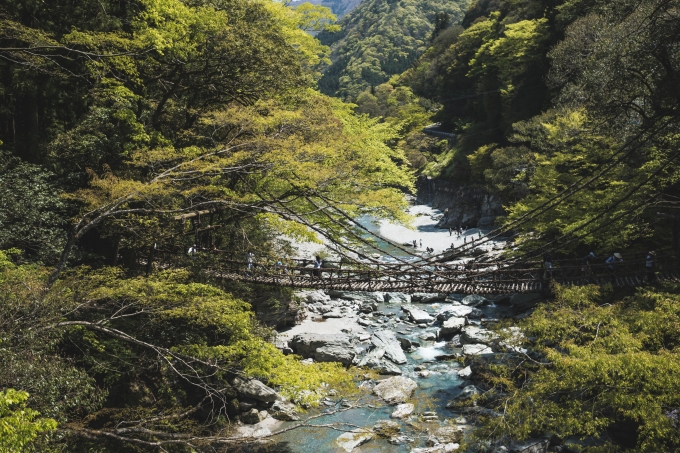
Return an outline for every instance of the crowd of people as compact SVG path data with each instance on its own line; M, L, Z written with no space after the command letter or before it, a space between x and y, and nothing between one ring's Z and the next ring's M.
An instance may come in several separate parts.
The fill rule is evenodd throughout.
M622 254L618 252L614 252L603 261L608 272L613 275L616 275L619 266L624 261ZM590 252L581 259L581 275L586 278L595 276L591 266L596 258L595 252ZM656 263L656 251L650 251L646 254L645 263L645 270L649 281L655 281ZM552 279L554 269L552 257L548 252L543 257L543 279L547 280Z

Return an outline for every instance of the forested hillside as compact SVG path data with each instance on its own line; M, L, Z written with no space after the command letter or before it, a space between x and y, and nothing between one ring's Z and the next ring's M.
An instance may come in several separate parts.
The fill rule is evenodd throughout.
M428 47L434 34L449 24L460 22L467 7L467 1L429 0L418 1L410 0L364 0L352 13L344 17L338 24L343 28L337 32L323 32L318 35L323 44L331 46L333 63L324 72L319 82L319 89L324 93L353 101L364 89L386 82L392 75L399 74L409 68Z
M651 271L658 271L651 250L663 251L672 263L678 257L678 226L680 107L679 96L680 3L676 0L612 1L477 0L467 12L461 27L450 27L394 85L409 85L414 93L442 106L433 117L458 137L422 171L461 187L477 187L503 197L508 215L496 223L511 233L516 248L512 255L526 259L554 255L579 259L590 252L602 262L614 252L647 257ZM555 288L557 294L520 325L525 331L528 354L504 362L475 362L484 391L475 401L487 409L486 427L475 434L481 441L551 436L551 451L617 452L622 451L676 451L680 444L677 427L678 338L677 322L680 289L670 284L632 293L591 286L578 289ZM648 273L648 283L655 283L654 272ZM588 276L588 264L584 264L581 275Z
M235 441L231 421L240 413L237 386L257 377L294 402L315 405L332 388L342 390L352 377L336 363L302 365L294 356L285 356L268 341L273 331L256 321L249 302L259 299L291 302L290 292L224 283L208 270L220 256L243 261L253 254L260 263L283 258L291 238L315 238L314 230L352 246L349 222L359 211L403 219L404 190L412 190L411 175L403 165L405 155L386 144L395 138L395 128L353 113L351 107L314 91L318 65L329 51L308 33L328 27L335 18L327 9L313 6L293 9L274 1L133 0L129 1L32 2L0 1L0 385L0 451L225 451Z

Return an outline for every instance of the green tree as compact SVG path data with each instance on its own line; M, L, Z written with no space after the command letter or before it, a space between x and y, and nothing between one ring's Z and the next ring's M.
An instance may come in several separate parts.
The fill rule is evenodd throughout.
M26 392L15 390L10 388L0 392L0 452L5 453L19 453L26 450L29 445L39 434L55 430L57 426L56 420L43 418L39 418L39 413L24 406L29 396Z

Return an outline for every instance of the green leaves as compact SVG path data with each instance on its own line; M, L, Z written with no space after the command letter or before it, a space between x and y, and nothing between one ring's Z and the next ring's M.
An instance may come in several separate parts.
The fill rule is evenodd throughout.
M55 420L44 418L39 418L39 413L26 407L25 403L29 396L26 392L15 390L10 388L0 392L0 452L5 453L19 453L25 450L33 440L41 433L56 430L57 424Z
M526 438L533 432L552 432L563 438L570 436L599 436L606 432L618 442L626 441L624 447L638 451L674 451L680 444L680 437L672 411L680 405L679 393L680 357L677 345L680 338L677 288L663 288L659 291L643 290L621 300L608 300L612 303L602 304L601 299L608 297L595 287L557 288L557 301L540 306L522 326L544 365L539 367L528 363L517 369L502 367L492 372L500 374L497 382L503 382L509 394L494 401L503 411L503 416L488 420L481 437L494 432L496 437L504 433L513 437ZM487 402L493 401L497 394L493 389L488 395Z

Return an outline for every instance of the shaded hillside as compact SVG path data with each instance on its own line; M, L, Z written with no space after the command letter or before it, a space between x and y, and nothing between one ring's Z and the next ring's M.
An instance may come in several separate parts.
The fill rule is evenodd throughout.
M411 0L366 0L338 23L342 26L342 31L335 33L324 32L319 35L320 42L331 46L333 64L327 68L318 86L322 92L344 98L354 99L366 88L384 83L393 75L401 73L410 67L425 51L430 43L437 19L450 23L456 23L462 20L468 1L426 0L421 1Z

